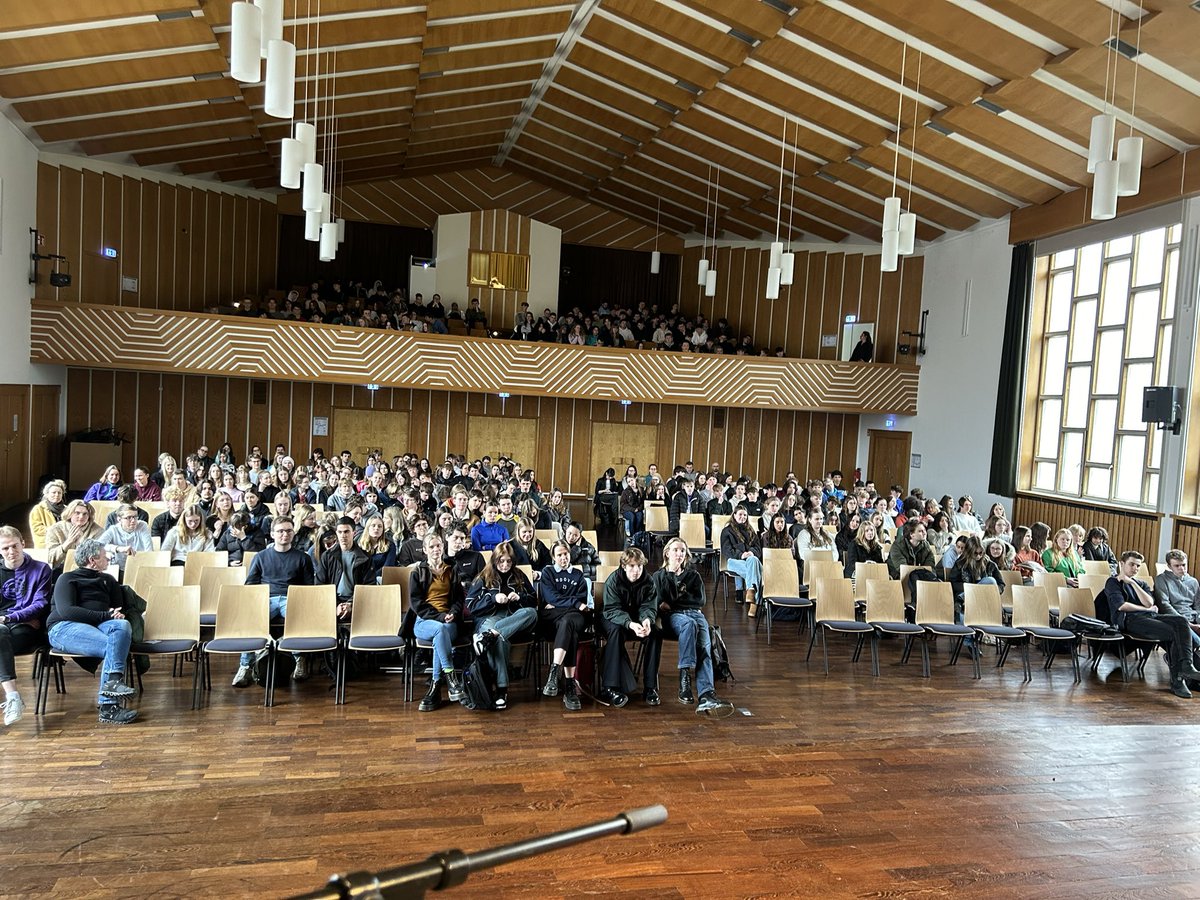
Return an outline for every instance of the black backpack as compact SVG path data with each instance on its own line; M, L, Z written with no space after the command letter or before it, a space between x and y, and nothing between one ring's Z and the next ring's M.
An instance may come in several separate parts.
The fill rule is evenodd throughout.
M464 671L463 676L464 695L461 702L464 707L471 710L495 710L495 701L492 689L495 679L492 669L485 654L477 657Z

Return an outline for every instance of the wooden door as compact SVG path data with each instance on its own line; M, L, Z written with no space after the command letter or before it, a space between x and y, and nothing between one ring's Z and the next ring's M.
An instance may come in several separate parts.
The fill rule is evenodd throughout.
M39 479L44 475L50 474L62 478L64 473L61 463L62 442L59 432L59 405L60 387L56 385L34 385L32 395L30 449L30 483L27 489L28 496L39 496Z
M868 464L864 478L873 480L879 493L885 496L891 485L900 485L906 494L910 486L909 482L911 461L911 432L869 429L868 434L869 449Z
M467 459L480 459L484 456L490 456L494 463L501 455L519 462L525 468L536 468L538 424L537 419L512 417L480 416L468 416L467 448L466 453Z
M597 478L609 467L615 469L619 481L629 464L635 464L643 475L649 464L656 461L658 428L654 425L615 423L592 423L592 446L591 461L592 475Z
M4 455L0 459L0 509L7 508L28 498L27 487L28 472L27 467L29 439L29 418L28 414L29 394L28 386L20 385L0 385L0 449Z
M332 433L333 445L329 455L333 456L345 449L349 449L355 462L363 466L368 453L373 450L382 450L388 458L397 453L403 453L408 445L409 414L404 412L342 408L334 408Z

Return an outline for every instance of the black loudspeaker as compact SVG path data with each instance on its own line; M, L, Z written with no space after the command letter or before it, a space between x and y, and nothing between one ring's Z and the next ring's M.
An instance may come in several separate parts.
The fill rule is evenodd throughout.
M71 275L66 273L52 272L49 277L50 285L56 288L63 288L70 287L71 283Z
M1182 406L1182 390L1175 386L1151 386L1144 388L1143 397L1142 422L1160 425L1158 426L1171 429L1174 434L1180 434Z

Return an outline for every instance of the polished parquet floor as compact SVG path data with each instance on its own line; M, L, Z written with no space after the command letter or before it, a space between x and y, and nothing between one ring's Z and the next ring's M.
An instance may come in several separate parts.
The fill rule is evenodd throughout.
M868 659L852 665L848 645L834 641L829 678L791 626L781 624L770 647L734 609L721 614L738 684L721 688L740 712L722 721L703 721L674 699L673 646L668 645L662 707L585 708L573 715L521 685L505 713L472 713L456 705L428 715L402 701L399 676L351 682L346 706L334 707L325 679L279 689L276 708L264 710L258 689L233 690L225 667L215 666L211 702L197 713L189 709L190 678L171 679L164 666L148 675L138 723L121 728L96 724L90 675L69 667L67 695L51 695L47 716L29 714L0 737L0 894L7 896L108 897L286 896L318 888L333 871L390 867L452 846L470 851L612 816L625 808L663 802L671 811L668 824L638 835L614 837L475 876L452 894L467 897L1040 897L1200 897L1200 701L1179 701L1165 691L1165 666L1151 661L1146 680L1124 685L1109 661L1077 687L1064 660L1024 685L1018 661L975 682L968 662L948 670L944 651L934 655L933 678L921 679L918 659L901 668L897 644L884 644L882 678L872 678Z

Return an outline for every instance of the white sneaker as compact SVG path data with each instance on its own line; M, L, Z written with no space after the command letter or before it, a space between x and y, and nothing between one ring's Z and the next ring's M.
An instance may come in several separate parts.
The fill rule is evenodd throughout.
M302 681L308 679L310 675L309 659L307 655L302 654L297 657L293 674L293 679L297 681Z
M231 684L235 687L247 687L253 684L253 677L251 667L247 665L243 665L238 668Z
M19 694L11 694L4 704L4 725L9 726L15 723L21 719L25 709L25 705Z

